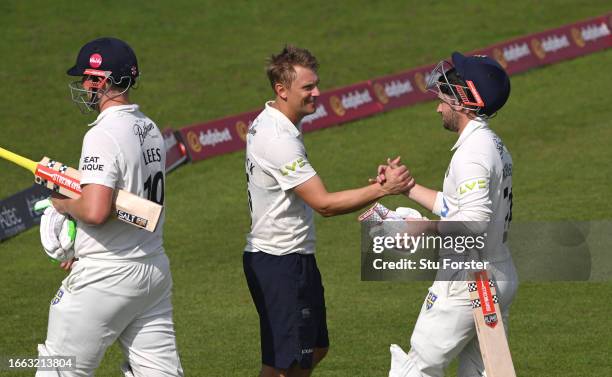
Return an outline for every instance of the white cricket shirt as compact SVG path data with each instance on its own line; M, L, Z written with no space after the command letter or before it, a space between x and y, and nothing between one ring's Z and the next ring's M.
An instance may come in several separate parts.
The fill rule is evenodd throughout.
M152 120L139 111L138 105L124 105L110 107L101 112L84 138L79 168L81 175L81 185L90 184L99 184L115 189L122 189L159 203L163 201L165 182L165 163L166 157L163 138L160 131ZM118 220L112 215L107 222L97 227L78 222L77 235L75 242L75 251L78 257L89 257L101 259L133 259L163 253L162 237L164 221L163 211L156 230L152 233Z
M246 159L247 192L251 217L251 230L247 237L246 251L253 252L260 251L275 255L283 255L292 253L311 254L315 253L315 230L312 210L292 189L316 175L315 171L309 163L302 137L300 125L295 125L282 113L271 106L269 101L250 127L247 136Z
M460 221L477 228L472 231L487 233L483 259L493 262L506 260L511 255L505 242L511 219L512 199L512 157L500 138L491 130L483 119L478 118L469 122L452 149L456 150L452 158L444 179L443 192L438 192L432 213L441 216L441 221Z

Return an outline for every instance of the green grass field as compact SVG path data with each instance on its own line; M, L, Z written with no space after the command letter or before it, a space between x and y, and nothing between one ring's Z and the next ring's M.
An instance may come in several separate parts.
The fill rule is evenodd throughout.
M1 145L37 160L45 154L76 166L83 136L92 117L82 116L69 99L67 70L83 42L105 34L126 39L137 52L143 77L132 97L160 127L178 127L261 107L271 94L263 69L265 58L288 42L307 47L319 57L322 89L328 89L438 61L456 50L466 52L510 38L603 14L611 9L606 1L476 2L465 4L389 1L311 2L303 3L207 2L197 6L191 1L106 2L88 5L79 2L1 1L0 78ZM183 365L187 376L255 376L260 364L258 319L243 277L241 257L249 224L242 151L181 168L167 177L165 243L172 264L176 331ZM612 50L513 76L511 99L492 125L512 152L514 163L514 221L611 219L612 203L606 196L612 183L611 168L612 113L606 72L612 64ZM326 290L331 349L315 376L387 376L389 364L388 344L398 343L408 350L410 335L428 286L424 283L360 282L359 226L354 215L325 219L317 217L318 259ZM519 377L611 376L612 332L610 322L612 283L577 282L573 283L525 283L519 288L510 319L510 344ZM311 134L305 138L311 162L331 191L359 186L387 156L400 154L419 183L440 189L456 136L444 130L431 102ZM0 292L0 356L33 356L46 334L48 305L65 274L43 257L36 228L0 244ZM0 199L29 186L33 178L26 172L0 160ZM122 357L117 345L108 350L97 376L117 376ZM411 205L397 196L383 201L388 206ZM0 370L0 375L28 375L32 372L11 373Z

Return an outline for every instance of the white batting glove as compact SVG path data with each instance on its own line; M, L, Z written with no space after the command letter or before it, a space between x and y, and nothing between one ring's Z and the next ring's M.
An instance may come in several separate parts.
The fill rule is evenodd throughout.
M71 218L57 212L53 206L49 205L45 209L43 216L41 217L40 230L41 243L47 255L54 260L61 262L69 260L74 257L74 241L76 237L76 222Z
M400 220L403 218L396 213L378 202L377 201L374 205L360 215L357 219L361 222L372 222L379 223L383 221L387 221Z
M404 228L402 220L405 220L394 211L377 202L371 207L359 216L359 222L368 222L369 229L368 233L371 238L382 236L394 235L399 232Z
M409 219L413 219L417 220L422 219L426 220L427 218L423 217L418 211L412 208L406 207L400 207L396 208L395 213L402 218L406 220Z

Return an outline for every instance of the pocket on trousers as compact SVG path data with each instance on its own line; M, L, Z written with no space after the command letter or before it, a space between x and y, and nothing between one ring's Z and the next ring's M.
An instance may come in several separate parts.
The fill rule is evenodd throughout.
M68 292L73 293L77 289L83 287L79 287L78 284L80 281L80 277L86 267L77 263L68 276L62 281L62 285Z

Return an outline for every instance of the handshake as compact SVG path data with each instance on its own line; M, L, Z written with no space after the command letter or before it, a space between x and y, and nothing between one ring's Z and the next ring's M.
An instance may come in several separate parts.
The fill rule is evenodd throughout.
M415 182L410 172L405 165L401 164L400 158L399 156L392 160L388 158L387 161L387 165L379 165L376 178L369 178L369 184L379 184L383 190L385 195L395 195L403 193L407 195L414 186Z

